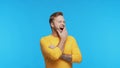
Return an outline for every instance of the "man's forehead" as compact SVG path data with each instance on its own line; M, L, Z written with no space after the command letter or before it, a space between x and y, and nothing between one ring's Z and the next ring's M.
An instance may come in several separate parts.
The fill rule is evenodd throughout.
M64 20L64 17L60 15L56 17L55 16L55 20Z

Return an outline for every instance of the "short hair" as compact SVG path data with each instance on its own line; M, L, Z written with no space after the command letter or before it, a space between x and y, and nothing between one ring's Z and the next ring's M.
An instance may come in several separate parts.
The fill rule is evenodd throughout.
M49 23L53 22L54 18L60 15L63 16L63 13L61 12L56 12L54 13L50 16Z

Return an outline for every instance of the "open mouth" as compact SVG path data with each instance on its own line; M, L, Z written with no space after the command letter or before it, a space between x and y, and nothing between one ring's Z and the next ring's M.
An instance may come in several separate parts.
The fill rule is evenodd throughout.
M63 30L64 28L65 27L61 27L60 30Z
M65 28L60 28L60 30L63 30Z

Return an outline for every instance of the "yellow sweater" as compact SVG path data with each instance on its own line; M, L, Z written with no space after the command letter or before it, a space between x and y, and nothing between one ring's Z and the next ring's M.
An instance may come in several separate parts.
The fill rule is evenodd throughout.
M67 37L63 53L62 52L57 46L59 42L59 38L57 37L52 36L54 35L48 35L50 36L46 36L42 38L41 37L40 43L42 52L45 60L46 66L46 68L72 68L72 63L66 61L60 58L61 55L64 54L68 54L72 55L72 62L78 62L79 63L82 59L82 57L78 46L75 39L71 36L69 36ZM57 48L52 49L48 47L51 45L53 45Z

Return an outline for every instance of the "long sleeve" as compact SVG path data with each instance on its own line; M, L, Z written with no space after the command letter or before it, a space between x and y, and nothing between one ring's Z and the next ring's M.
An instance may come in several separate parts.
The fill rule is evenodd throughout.
M50 41L46 40L48 39L42 38L40 41L41 48L44 55L46 57L52 60L56 60L60 58L59 57L62 55L62 51L57 47L56 47L53 49L49 48L50 44L51 46Z
M77 62L78 63L82 61L82 58L81 53L77 44L76 40L72 37L72 62Z

